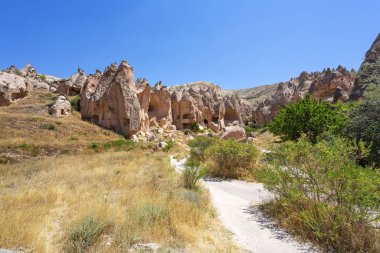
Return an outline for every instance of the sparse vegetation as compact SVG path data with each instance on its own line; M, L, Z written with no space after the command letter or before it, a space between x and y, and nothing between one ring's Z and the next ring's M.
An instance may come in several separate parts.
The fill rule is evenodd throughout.
M72 110L74 110L80 112L80 97L79 95L77 96L73 97L75 98L70 99L70 102Z
M87 250L90 246L96 242L98 238L105 229L107 227L107 223L97 218L92 216L88 216L81 220L73 229L69 234L65 250L67 252L83 252Z
M46 82L47 79L46 75L43 74L39 76L43 82Z
M196 164L189 162L185 165L185 168L183 172L182 171L183 186L187 189L195 189L199 180L205 175L205 170L198 164Z
M264 210L273 217L284 227L295 234L302 236L321 246L328 252L378 252L380 248L380 237L371 227L370 222L379 220L377 209L380 202L380 193L378 187L380 183L380 174L370 169L358 166L355 162L358 152L358 147L351 145L342 139L333 138L328 141L324 140L314 145L303 138L297 142L287 142L278 147L269 158L269 164L265 169L257 170L257 177L278 197L273 201L263 206Z
M174 141L170 140L166 143L166 145L162 150L165 152L169 152L174 146Z
M135 149L128 152L108 152L65 156L26 161L11 165L0 165L0 172L0 246L7 248L20 248L33 249L33 252L61 252L65 250L69 252L127 252L134 242L156 242L166 247L184 249L189 249L193 252L223 252L227 249L237 250L216 219L212 208L209 203L209 197L205 191L190 192L182 187L182 179L170 166L168 160L160 152L154 153L140 149Z

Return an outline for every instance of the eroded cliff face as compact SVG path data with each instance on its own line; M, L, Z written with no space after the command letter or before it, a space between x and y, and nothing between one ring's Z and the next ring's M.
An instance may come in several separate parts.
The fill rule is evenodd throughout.
M271 121L273 117L277 114L282 107L291 102L295 102L309 94L313 95L315 98L332 102L343 101L347 101L349 98L355 77L355 71L347 71L343 66L338 66L337 69L326 69L321 72L311 72L313 73L302 72L299 77L293 78L286 82L279 83L276 91L263 101L250 104L250 105L245 104L244 114L247 120L249 119L258 125L262 125Z
M118 68L116 63L107 68L104 73L98 72L88 77L81 92L81 110L82 118L107 128L112 129L128 137L132 136L138 133L151 134L151 128L158 127L165 129L183 129L190 128L195 121L218 132L231 122L242 124L242 119L240 107L240 101L236 96L224 94L220 87L201 84L194 86L185 85L168 88L158 82L152 89L146 79L138 79L134 82L133 68L124 60Z
M7 69L0 72L0 106L7 106L15 102L16 100L21 99L28 95L33 89L40 89L49 90L49 86L37 73L33 66L28 63L25 67L19 70L13 65Z
M94 123L113 130L129 137L140 131L142 126L143 110L141 108L134 79L133 68L124 60L118 68L116 63L107 68L102 75L90 76L86 82L81 94L81 108L82 118L93 122Z

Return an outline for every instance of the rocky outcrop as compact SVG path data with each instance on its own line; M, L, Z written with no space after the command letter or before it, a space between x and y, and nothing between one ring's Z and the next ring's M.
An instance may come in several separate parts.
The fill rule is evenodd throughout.
M282 107L291 102L297 101L302 98L307 94L312 94L315 98L332 102L337 102L338 100L347 101L352 88L355 77L355 71L347 71L343 66L338 66L337 69L326 69L321 72L311 72L313 73L302 72L299 77L290 80L286 82L279 83L276 92L262 102L245 107L245 116L257 125L262 125L269 122L278 112Z
M54 103L49 107L49 114L56 117L60 117L69 115L71 112L71 105L70 103L65 96L61 95L59 96L58 96Z
M30 91L34 89L38 89L49 90L49 85L42 80L41 75L38 75L34 68L29 64L19 71L14 65L3 71L0 71L0 106L4 106L9 105L18 99L20 99L28 95Z
M101 76L93 76L88 78L82 91L81 96L81 108L82 118L91 121L104 127L111 129L124 135L130 137L141 130L143 116L137 93L137 89L135 83L133 69L126 61L123 61L118 68L116 63L107 68Z
M79 95L81 92L87 79L87 77L81 68L78 67L77 73L73 74L70 78L66 79L61 79L52 83L52 89L51 91L61 95L70 96L72 96Z
M243 128L240 126L229 126L225 128L225 131L221 136L222 139L227 139L242 140L246 139L246 134L244 128Z
M0 106L7 106L9 105L18 99L20 99L28 95L29 92L33 90L33 85L29 82L23 77L12 73L0 72Z
M208 83L198 83L171 87L169 88L172 95L172 110L173 124L179 129L190 128L193 122L197 122L214 130L221 130L229 123L237 121L242 125L241 104L239 99L236 95L225 92L215 85Z
M149 139L158 128L170 130L190 128L195 121L204 126L208 126L215 131L221 131L228 123L235 122L242 125L242 118L240 108L240 100L234 95L224 94L220 88L210 84L184 85L167 88L160 81L152 89L146 79L138 79L134 82L133 68L124 60L118 68L116 64L111 65L102 73L98 70L96 74L88 76L81 93L81 108L82 118L91 121L104 127L112 129L128 137L138 134Z
M372 85L380 87L380 33L373 43L368 51L366 52L364 61L361 65L356 77L351 94L350 95L350 99L357 99L363 96L363 94L368 85Z

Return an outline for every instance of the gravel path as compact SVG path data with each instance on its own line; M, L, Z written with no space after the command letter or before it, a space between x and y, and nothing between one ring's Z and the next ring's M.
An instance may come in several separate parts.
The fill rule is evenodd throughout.
M211 195L213 204L217 211L221 221L227 229L233 233L235 241L239 244L241 248L256 253L296 253L317 252L308 245L300 243L292 239L290 235L274 226L273 223L263 216L256 206L264 201L274 197L271 193L264 189L263 185L258 183L252 183L236 180L221 180L213 178L205 178L201 181L209 191ZM171 165L180 173L184 168L185 160L177 161L171 157Z

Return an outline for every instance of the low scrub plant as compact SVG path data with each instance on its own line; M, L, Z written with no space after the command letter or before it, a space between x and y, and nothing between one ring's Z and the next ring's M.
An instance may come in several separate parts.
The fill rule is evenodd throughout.
M167 144L162 150L165 152L169 152L174 146L174 141L170 140L165 144Z
M380 252L380 238L371 227L370 223L379 220L378 208L380 201L380 175L377 171L359 166L355 161L358 151L358 147L352 145L346 141L337 137L321 141L315 145L311 144L306 137L302 137L299 142L286 142L269 155L267 167L256 171L256 178L265 183L268 189L276 195L275 200L263 206L265 211L277 219L280 224L292 232L319 245L329 252Z
M237 178L253 168L254 168L259 156L259 150L253 145L249 143L241 143L234 140L217 140L214 144L210 146L205 150L205 154L208 173L212 176L227 178Z
M71 108L76 111L79 111L80 113L80 99L81 99L79 95L77 96L76 96L70 100Z
M212 137L198 136L193 139L188 141L187 143L190 148L190 160L193 162L204 162L206 159L205 152L207 148L214 144L217 140L217 138Z
M65 250L67 252L84 252L92 245L96 242L98 238L105 230L107 226L107 223L97 218L92 216L88 216L82 220L73 228L68 237Z
M183 186L187 189L195 189L199 180L205 175L205 170L201 168L202 167L198 164L194 163L187 163L185 166L185 168L182 173Z

